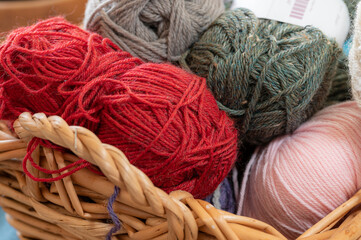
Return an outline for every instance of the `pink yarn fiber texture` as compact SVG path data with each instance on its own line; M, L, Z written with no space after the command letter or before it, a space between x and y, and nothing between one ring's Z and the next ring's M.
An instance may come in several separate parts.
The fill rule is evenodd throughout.
M265 147L259 147L253 155L246 169L239 197L239 206L237 214L254 218L268 223L280 231L289 239L294 239L315 224L333 210L353 196L361 186L361 111L355 102L345 102L340 104L331 106L319 112L311 119L299 127L293 134L277 138Z

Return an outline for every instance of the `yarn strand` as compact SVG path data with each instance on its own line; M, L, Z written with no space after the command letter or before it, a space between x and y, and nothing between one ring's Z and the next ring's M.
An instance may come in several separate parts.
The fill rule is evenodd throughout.
M85 160L81 159L67 166L57 170L51 170L43 168L36 164L31 156L35 149L39 146L41 141L37 138L33 138L29 143L27 149L27 153L24 158L22 164L24 173L33 180L39 182L53 182L58 181L66 177L71 175L76 172L84 168L88 168L91 171L100 175L103 174L98 171L92 168L91 169L91 164ZM29 161L34 168L44 173L49 174L60 174L60 175L56 177L52 178L38 178L33 175L28 171L27 166L27 162ZM70 169L75 168L64 174L61 174L63 172Z
M114 208L114 203L116 200L116 199L120 192L120 188L116 186L114 188L114 192L111 197L110 197L108 202L107 209L112 220L115 225L108 233L106 237L106 240L110 240L112 239L112 235L121 229L121 223L118 217L114 211L113 206Z

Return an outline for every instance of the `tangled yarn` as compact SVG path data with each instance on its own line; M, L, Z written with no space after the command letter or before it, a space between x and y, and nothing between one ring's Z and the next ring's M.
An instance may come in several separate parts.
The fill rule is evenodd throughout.
M88 30L96 32L105 37L109 38L122 49L146 61L155 62L175 61L198 39L200 34L224 11L224 5L223 0L120 0L89 0L87 4L84 21L84 25Z
M33 26L16 30L11 33L0 48L0 117L4 119L15 120L21 112L43 112L49 115L59 114L70 124L85 126L93 131L105 143L111 144L121 149L132 163L148 175L155 185L168 192L180 189L188 191L196 197L203 198L212 193L227 175L236 159L237 135L233 122L225 112L220 111L213 96L206 86L206 81L179 68L166 64L145 63L120 50L108 40L94 33L88 33L60 18L55 18L40 22Z
M302 125L292 134L280 137L274 140L265 147L259 147L253 155L246 171L241 193L242 198L239 205L238 214L255 218L268 223L280 231L289 239L293 239L297 237L355 194L361 187L361 163L360 159L361 153L361 111L355 102L345 102L340 104L331 106L322 110L307 122Z
M25 28L19 28L10 33L5 41L0 47L0 119L8 119L15 120L24 111L37 112L43 112L47 115L60 115L71 124L83 126L95 132L99 121L90 116L84 108L84 103L79 99L79 95L85 85L95 80L99 81L115 74L120 76L130 69L143 63L140 59L134 58L128 53L121 51L111 41L96 34L89 33L76 26L70 24L61 18L53 18ZM85 96L87 100L86 104L91 106L93 96ZM100 86L97 90L101 95L105 89Z
M180 62L182 67L190 70L200 76L207 78L207 83L217 100L220 108L225 111L236 120L239 128L246 141L256 144L262 144L270 141L275 136L292 132L303 122L315 113L324 104L337 68L337 59L340 54L341 50L334 41L329 39L317 29L309 26L304 27L268 20L257 19L252 11L245 9L236 9L225 13L215 21L203 35L182 58Z

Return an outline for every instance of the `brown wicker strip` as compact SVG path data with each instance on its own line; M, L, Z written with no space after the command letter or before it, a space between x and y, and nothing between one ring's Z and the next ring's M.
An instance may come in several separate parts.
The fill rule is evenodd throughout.
M130 164L126 157L120 150L101 142L92 132L81 127L70 126L58 116L47 117L43 114L35 114L23 113L13 126L20 139L16 139L8 133L0 132L0 204L8 214L8 220L21 234L20 239L53 239L57 240L80 239L103 239L113 226L109 219L106 207L108 199L112 194L115 185L120 187L121 191L114 205L114 210L122 223L122 229L113 235L113 239L225 239L267 239L274 240L287 239L274 228L262 222L250 218L234 215L217 209L207 202L195 199L189 193L182 191L173 192L169 195L154 186L145 174ZM340 239L359 239L361 235L361 191L298 238L303 240ZM53 170L61 168L81 158L85 159L99 168L105 176L98 175L87 169L83 169L57 182L49 184L35 182L22 173L21 159L25 156L27 143L33 137L43 138L70 150L73 154L41 147L33 154L34 160L42 166ZM37 177L55 177L58 175L49 176L34 170L30 173Z

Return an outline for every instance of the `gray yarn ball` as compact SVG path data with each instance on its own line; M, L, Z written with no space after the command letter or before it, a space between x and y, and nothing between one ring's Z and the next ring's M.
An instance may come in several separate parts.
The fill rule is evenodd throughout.
M199 37L218 16L224 12L224 4L223 0L89 0L87 4L84 21L84 27L88 30L99 33L101 35L110 39L123 50L146 61L154 62L177 61L180 57Z

